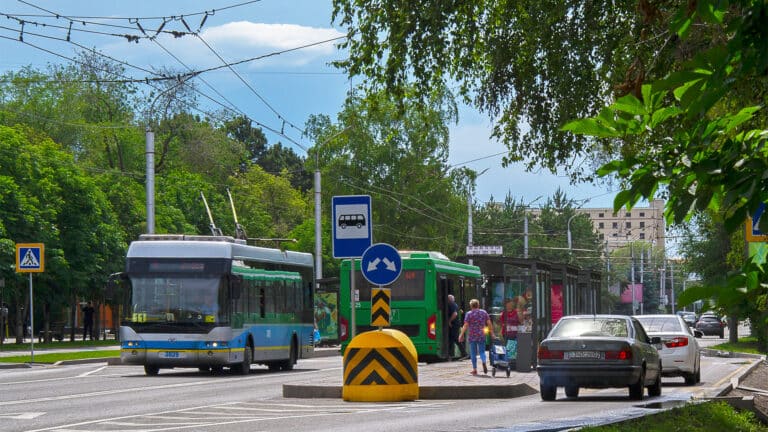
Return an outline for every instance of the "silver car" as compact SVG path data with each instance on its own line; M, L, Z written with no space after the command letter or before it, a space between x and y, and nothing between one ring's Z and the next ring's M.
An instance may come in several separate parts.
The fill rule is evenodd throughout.
M538 348L537 370L540 380L541 399L545 401L555 400L558 387L564 387L566 396L572 398L578 397L580 387L595 388L628 387L630 399L642 400L646 386L649 396L661 396L661 362L658 351L653 344L662 343L659 337L650 338L639 321L629 316L615 315L579 315L562 317Z
M661 343L657 346L662 362L662 376L680 376L684 377L686 385L693 385L700 382L700 349L693 330L687 325L683 318L677 315L661 315L646 315L634 316L641 322L649 336L657 336L661 338Z

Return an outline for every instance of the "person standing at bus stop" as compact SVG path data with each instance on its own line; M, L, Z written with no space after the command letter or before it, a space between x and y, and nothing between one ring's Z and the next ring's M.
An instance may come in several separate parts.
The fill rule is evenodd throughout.
M464 316L464 322L458 340L462 343L465 333L468 333L468 340L470 348L470 355L473 369L471 375L477 375L477 354L479 353L483 368L483 372L487 374L486 356L485 347L485 334L484 330L487 326L489 330L491 338L495 338L492 323L490 317L486 311L480 308L479 300L473 299L469 301L471 310Z
M94 324L93 320L94 316L94 309L91 301L88 301L86 305L82 307L83 319L83 326L84 324L83 333L83 339L85 342L87 335L91 334L89 339L94 340L93 329Z
M447 314L447 318L449 329L449 344L448 351L449 359L453 359L454 350L454 346L457 345L460 353L460 358L467 357L466 349L464 344L458 341L459 330L461 326L461 319L459 315L459 306L455 301L455 297L449 293L448 297Z

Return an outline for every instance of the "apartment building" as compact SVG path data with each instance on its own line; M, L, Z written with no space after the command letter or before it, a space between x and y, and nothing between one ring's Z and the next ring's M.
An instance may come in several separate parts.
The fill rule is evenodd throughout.
M665 249L665 226L663 214L665 201L658 199L652 201L649 207L636 207L629 211L624 209L615 214L612 208L581 208L576 211L588 215L591 219L594 229L598 234L600 241L605 242L610 251L620 247L630 242L639 241L649 242L656 248Z

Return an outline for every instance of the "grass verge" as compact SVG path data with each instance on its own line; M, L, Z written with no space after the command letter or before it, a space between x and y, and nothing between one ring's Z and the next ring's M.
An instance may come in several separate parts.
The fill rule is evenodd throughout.
M662 412L658 414L639 418L609 425L588 427L579 430L583 432L653 432L683 431L688 432L733 431L764 432L768 431L768 427L759 422L751 411L738 411L726 403L722 402L707 402L709 403L694 404Z
M766 354L765 352L761 352L758 348L758 342L756 337L748 336L739 339L737 343L733 343L727 342L710 347L710 349L716 350L738 352L756 354Z
M120 350L95 350L93 351L82 351L59 353L47 353L35 354L34 359L35 363L45 363L52 364L61 361L72 360L95 359L118 357L120 356ZM5 363L29 363L32 357L28 354L26 355L22 355L6 357L0 357L0 362Z

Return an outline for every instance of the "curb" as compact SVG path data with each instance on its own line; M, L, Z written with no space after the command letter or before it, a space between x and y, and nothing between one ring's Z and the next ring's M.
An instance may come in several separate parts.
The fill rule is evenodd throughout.
M740 358L765 359L765 355L759 354L743 353L739 352L716 350L711 349L703 348L705 349L700 349L700 353L705 356L710 357Z
M419 386L419 400L473 399L498 399L523 397L538 394L538 391L527 384L522 383L504 386L482 386L478 385L456 386ZM329 398L342 399L342 386L328 386L294 385L283 384L283 398L301 398L305 399L322 398Z
M0 363L0 370L5 369L14 369L29 368L33 367L30 364L26 363Z

